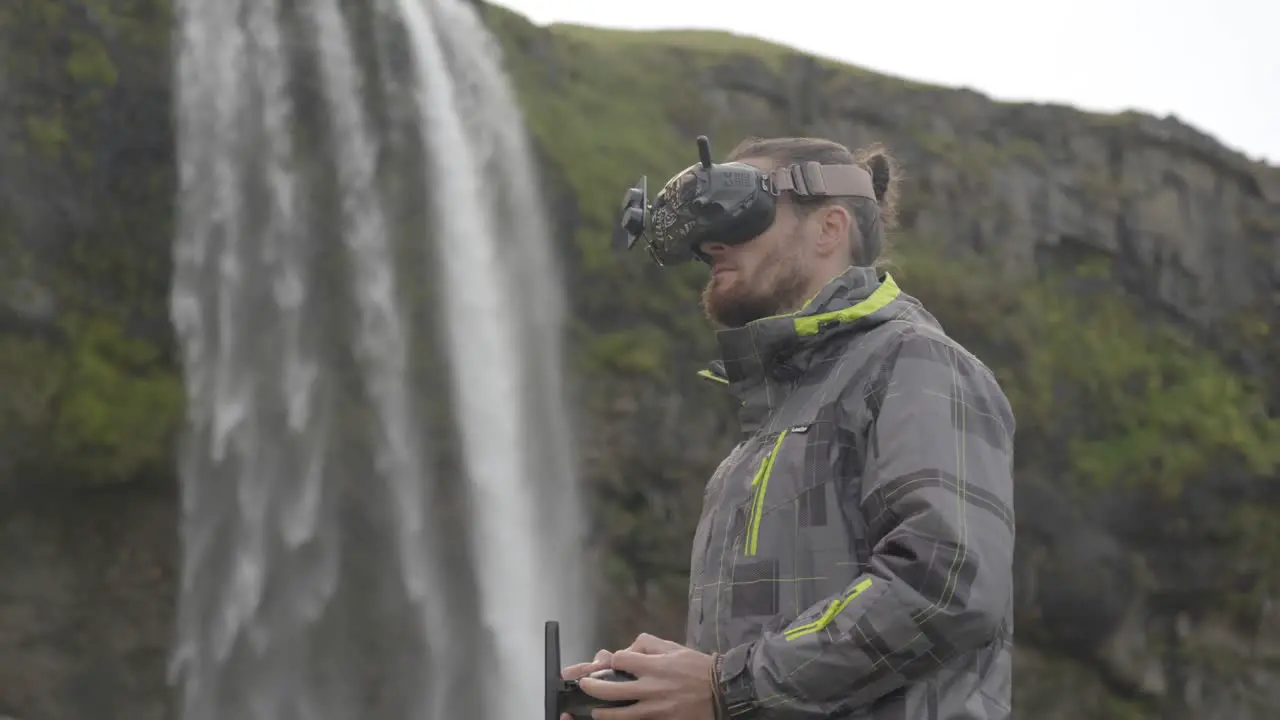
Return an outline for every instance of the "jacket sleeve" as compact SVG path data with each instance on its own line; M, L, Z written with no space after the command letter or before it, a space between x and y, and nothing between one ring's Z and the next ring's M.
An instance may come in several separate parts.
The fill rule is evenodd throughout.
M862 488L846 494L846 515L865 517L870 558L868 571L852 579L844 592L815 604L784 629L731 649L717 660L716 675L723 716L767 719L808 720L863 706L922 679L959 654L986 644L998 635L1010 606L1014 533L1012 472L1014 420L1006 397L985 365L945 338L918 333L900 336L868 391L845 401L866 404L875 420L861 428L846 428L864 436Z

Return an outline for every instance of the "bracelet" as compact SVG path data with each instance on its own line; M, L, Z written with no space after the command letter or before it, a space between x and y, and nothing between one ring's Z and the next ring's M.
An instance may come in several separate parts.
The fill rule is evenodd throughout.
M717 652L713 652L711 657L713 662L711 674L712 700L713 712L715 720L727 720L728 715L725 706L720 680L723 663L723 655Z
M760 708L755 696L755 691L749 667L752 650L751 645L737 646L727 654L721 654L715 660L716 689L719 700L721 712L718 720L745 720L756 717Z

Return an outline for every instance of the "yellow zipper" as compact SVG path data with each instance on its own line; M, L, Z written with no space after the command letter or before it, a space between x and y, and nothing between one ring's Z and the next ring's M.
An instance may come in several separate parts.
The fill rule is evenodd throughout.
M754 556L757 550L758 534L767 488L773 465L782 443L789 431L783 430L776 439L772 448L763 460L752 481L754 495L749 519L745 550L746 556Z
M820 617L809 623L788 629L784 633L785 639L789 641L818 632L826 628L843 609L872 585L872 578L865 578L854 586L842 599L829 605Z

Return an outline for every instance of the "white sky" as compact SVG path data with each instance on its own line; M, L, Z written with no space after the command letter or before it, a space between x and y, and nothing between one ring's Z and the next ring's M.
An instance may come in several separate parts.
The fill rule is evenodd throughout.
M955 87L968 87L998 99L1056 102L1096 111L1140 110L1160 116L1172 114L1252 158L1280 165L1280 0L1081 0L1051 3L1016 0L782 0L494 0L540 24L563 22L617 28L707 28L758 36L810 52L903 77Z

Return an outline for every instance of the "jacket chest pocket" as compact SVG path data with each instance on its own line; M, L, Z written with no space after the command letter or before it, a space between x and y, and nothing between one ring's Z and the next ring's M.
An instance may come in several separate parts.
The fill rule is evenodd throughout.
M859 510L862 477L858 453L831 422L818 421L792 426L764 442L765 449L749 475L738 481L748 487L737 502L732 523L732 540L739 563L776 559L783 565L779 571L801 577L838 575L837 567L850 570L865 564L868 554L865 522Z
M817 514L825 514L827 505L824 485L832 478L826 456L829 447L822 423L797 424L778 433L765 444L767 449L751 475L745 501L738 508L738 546L743 557L754 557L776 551L770 538L790 533L794 524L805 525ZM774 527L778 522L788 527ZM783 509L791 511L778 514Z
M761 438L753 461L741 470L736 481L739 495L732 508L731 534L732 560L728 565L725 590L732 617L747 627L766 631L794 616L802 599L810 594L809 587L814 580L806 569L811 566L810 533L805 527L815 515L831 509L827 496L830 473L822 469L830 465L827 455L831 447L821 423L796 424L769 437ZM808 491L809 484L817 484L813 492Z

